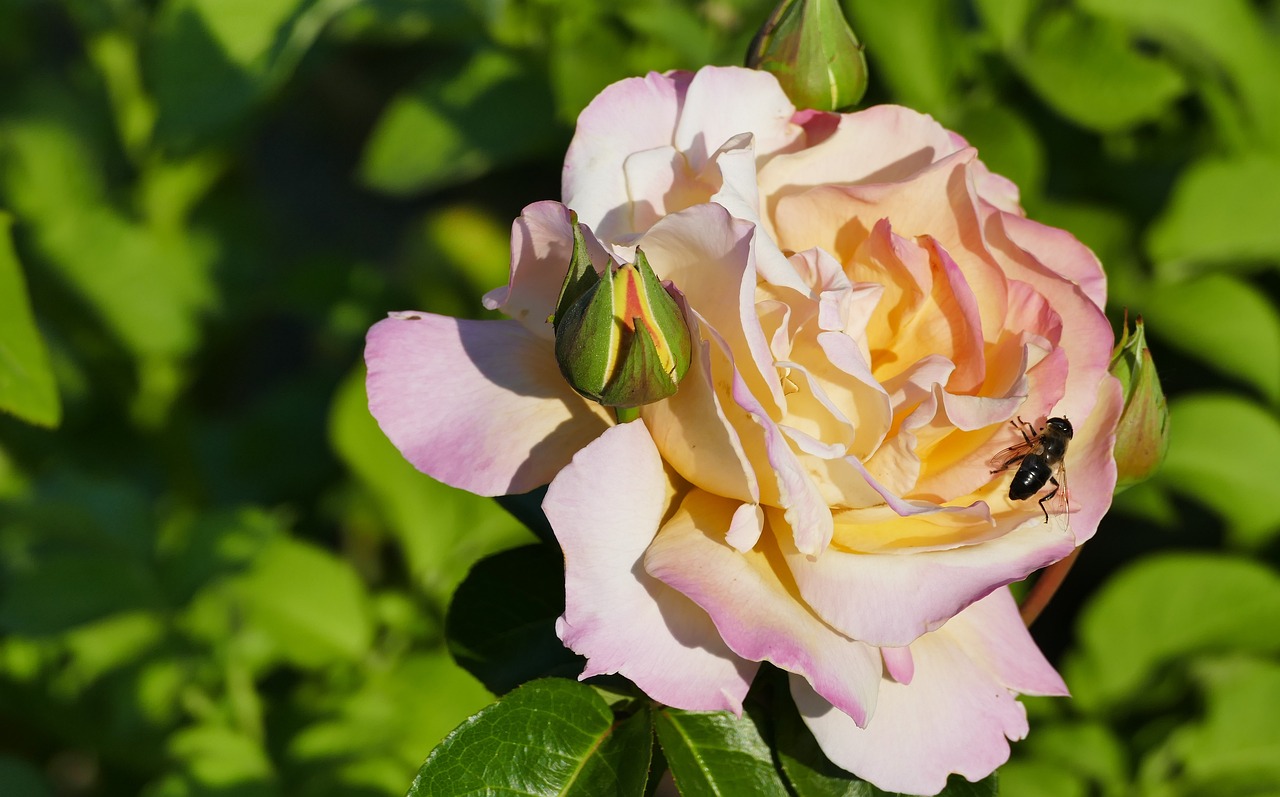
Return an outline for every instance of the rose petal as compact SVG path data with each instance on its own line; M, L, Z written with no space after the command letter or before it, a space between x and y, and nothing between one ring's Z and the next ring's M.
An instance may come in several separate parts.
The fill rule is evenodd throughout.
M864 729L820 697L801 678L791 677L791 689L799 711L826 755L836 764L886 791L934 795L943 789L951 772L974 782L984 778L1009 759L1009 741L1024 738L1028 729L1025 710L1012 693L1016 686L1004 680L1007 661L1012 651L1026 652L1029 638L1019 622L1010 626L1003 597L991 597L992 602L1001 604L998 611L973 606L974 616L965 621L960 618L910 645L915 670L909 684L882 681L876 714ZM1046 675L1014 672L1017 680L1049 681Z
M1074 269L1079 266L1081 245L1069 236L1046 238L1060 245L1059 249L1031 252L1018 245L1007 233L1011 226L1026 231L1021 219L987 207L984 232L992 253L1010 278L1026 282L1046 297L1050 297L1062 324L1061 347L1065 349L1070 367L1063 399L1052 411L1054 415L1064 416L1079 424L1092 411L1098 384L1106 378L1114 336L1110 324L1096 303L1082 288L1065 281L1056 268Z
M754 226L732 217L721 206L709 204L699 206L665 217L646 233L640 244L658 277L672 281L686 296L690 305L727 342L753 394L771 398L776 406L781 406L782 396L768 343L755 310L757 276L755 271Z
M712 153L733 136L743 133L754 134L756 152L766 155L784 148L800 135L801 129L790 121L796 110L773 76L765 72L737 67L712 67L700 69L689 83L673 140L676 146L685 153L694 169L699 169Z
M881 647L880 650L884 664L886 674L899 684L909 685L914 676L914 661L911 654L910 647Z
M785 566L772 551L737 552L722 540L738 509L735 503L699 490L687 496L679 511L663 527L644 558L647 571L692 599L711 616L722 637L735 652L750 660L767 660L782 668L806 677L819 692L861 724L872 712L882 664L876 649L842 636L820 621L789 593L773 568Z
M674 397L641 407L641 414L652 431L652 437L663 458L674 470L693 484L720 495L754 503L760 500L759 483L743 447L743 443L713 387L713 377L709 342L697 339L696 331L690 366Z
M546 483L569 461L574 452L598 436L607 426L605 410L577 395L558 372L551 343L535 336L516 321L473 321L405 311L379 322L369 331L365 352L369 408L385 434L414 466L445 483L483 495L522 493Z
M616 240L638 231L632 214L634 202L643 203L647 197L630 197L623 166L627 158L634 153L671 145L682 96L692 76L687 73L661 74L652 72L642 78L628 78L606 87L579 115L576 132L567 152L562 175L562 197L564 204L578 212L580 219L606 241Z
M1075 439L1068 449L1065 460L1070 513L1069 528L1077 544L1082 544L1093 537L1103 516L1110 507L1117 478L1116 463L1113 455L1116 425L1123 408L1123 396L1119 381L1109 376L1098 386L1098 397L1092 413L1083 427L1077 427Z
M937 628L967 606L993 591L1067 555L1076 545L1071 532L1056 525L1012 518L1001 521L1002 535L978 544L939 550L914 550L909 553L852 553L833 546L817 559L802 554L780 537L779 542L801 595L820 617L845 635L877 645L902 646ZM902 518L893 533L900 539L911 540L911 523L928 523L927 519ZM922 541L936 535L935 529L921 528Z
M836 131L820 143L798 152L779 155L761 169L760 185L762 196L777 196L794 186L894 182L906 179L930 165L966 147L962 139L958 141L930 117L900 106L881 105L841 117Z
M1013 243L1026 251L1034 253L1053 253L1052 261L1046 262L1058 274L1077 284L1099 309L1105 309L1107 286L1106 276L1096 255L1068 231L1048 226L1022 216L1006 212L999 217L1005 233Z
M980 662L1008 688L1022 694L1049 696L1069 696L1069 691L1061 676L1047 660L1029 633L1010 590L1002 587L951 619L944 628L969 654L974 660Z
M528 205L512 226L510 279L507 286L493 290L484 297L484 306L489 309L498 309L521 323L535 335L551 341L555 332L546 319L554 312L560 289L572 259L573 241L568 209L560 203L545 201ZM599 271L610 260L591 231L584 227L583 234L592 260Z
M645 572L641 561L658 528L668 498L661 458L642 420L614 426L577 454L551 484L542 506L565 554L566 608L555 629L564 644L589 659L581 678L604 673L621 673L655 700L686 710L728 710L739 714L757 664L739 658L725 645L707 614L681 594Z

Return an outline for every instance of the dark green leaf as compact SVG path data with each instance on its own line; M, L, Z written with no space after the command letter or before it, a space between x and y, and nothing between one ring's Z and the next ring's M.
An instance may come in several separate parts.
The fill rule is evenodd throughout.
M772 753L751 713L738 718L727 712L693 712L664 708L658 712L656 723L658 736L670 770L683 797L727 797L731 795L750 795L786 797L788 793L774 764Z
M28 421L46 426L57 426L61 417L61 406L53 374L28 301L25 281L12 244L10 233L12 218L0 211L0 408Z
M163 605L163 598L153 573L140 562L122 555L103 553L90 554L60 553L40 558L38 567L24 568L5 575L6 584L0 602L0 627L10 633L39 636L57 633L120 612L160 609Z
M481 51L460 67L454 63L420 82L416 87L393 100L374 130L362 157L360 172L364 184L388 194L405 195L426 191L478 177L496 167L518 162L548 148L561 134L553 118L552 99L545 81L514 57L496 50Z
M39 769L20 759L4 756L0 760L0 794L9 795L13 797L49 797L54 793Z
M451 651L457 661L496 694L503 694L522 683L547 675L574 677L584 668L584 660L567 649L555 634L555 621L564 610L563 560L559 550L547 545L529 545L488 557L475 566L456 592L449 609L446 628Z
M613 795L644 795L652 749L652 719L646 707L623 719L617 719L605 701L590 687L563 679L545 679L526 684L467 720L432 751L412 784L408 797L455 797L460 794L605 797Z
M159 109L156 137L169 146L185 152L227 133L255 103L286 78L330 18L352 2L306 2L302 0L174 0L161 6L146 63L148 81L153 87Z

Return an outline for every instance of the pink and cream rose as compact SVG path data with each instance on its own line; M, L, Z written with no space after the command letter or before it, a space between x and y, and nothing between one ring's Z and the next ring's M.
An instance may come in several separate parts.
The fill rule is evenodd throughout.
M729 67L624 80L608 88L583 112L564 167L563 201L531 204L513 226L510 283L485 297L508 320L468 321L415 312L394 313L371 330L366 351L370 408L389 438L420 469L449 484L487 495L524 492L550 482L543 507L566 556L566 609L556 628L563 642L589 661L583 676L621 672L657 701L685 709L738 711L761 660L790 672L794 700L824 751L835 763L886 790L938 793L951 772L975 781L995 770L1029 728L1016 694L1066 694L1065 685L1029 637L1006 585L1064 557L1094 534L1114 488L1113 434L1121 406L1120 385L1106 373L1114 337L1102 312L1106 280L1094 255L1071 235L1024 218L1015 186L985 169L973 148L926 116L892 105L844 115L796 111L769 74ZM578 396L560 377L548 322L573 248L568 208L576 210L596 266L631 261L639 245L657 273L683 293L694 342L693 364L674 397L641 408L639 421L616 425L608 411ZM1037 500L1010 501L1008 472L991 475L987 461L1020 438L1009 422L1019 416L1039 425L1049 416L1067 416L1077 431L1067 451L1071 512L1046 524Z

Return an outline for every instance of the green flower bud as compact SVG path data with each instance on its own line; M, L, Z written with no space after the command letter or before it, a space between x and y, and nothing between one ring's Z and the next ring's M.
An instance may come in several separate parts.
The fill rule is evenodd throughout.
M1121 339L1113 352L1109 372L1119 379L1123 387L1125 403L1116 432L1115 456L1118 472L1117 492L1147 479L1158 469L1167 451L1169 434L1167 405L1150 352L1146 345L1143 320L1138 316L1131 336L1126 315Z
M554 317L556 359L566 380L577 392L608 407L631 408L673 396L689 367L692 349L691 335L680 306L659 281L641 250L636 250L636 263L609 267L603 276L595 271L586 252L584 240L574 218L575 249Z
M756 35L749 49L746 66L772 72L796 107L828 111L839 111L853 108L861 99L867 87L867 66L862 47L846 20L837 0L782 0Z

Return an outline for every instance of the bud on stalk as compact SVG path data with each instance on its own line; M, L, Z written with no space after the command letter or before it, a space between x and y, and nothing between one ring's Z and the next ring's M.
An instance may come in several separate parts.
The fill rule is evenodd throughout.
M846 20L838 0L782 0L756 35L750 46L746 62L747 67L772 72L792 102L799 108L826 111L850 110L860 101L867 87L867 66L862 47Z
M689 367L692 349L691 335L680 306L658 279L640 248L636 250L636 263L617 266L611 262L603 274L597 273L589 258L576 214L572 214L574 251L553 319L556 357L563 376L577 392L608 407L631 408L673 396Z
M1115 457L1118 471L1117 492L1147 479L1157 470L1167 451L1169 434L1167 405L1150 352L1146 345L1143 321L1139 316L1131 336L1126 315L1121 339L1113 352L1109 373L1119 379L1124 389L1125 403L1116 431Z

